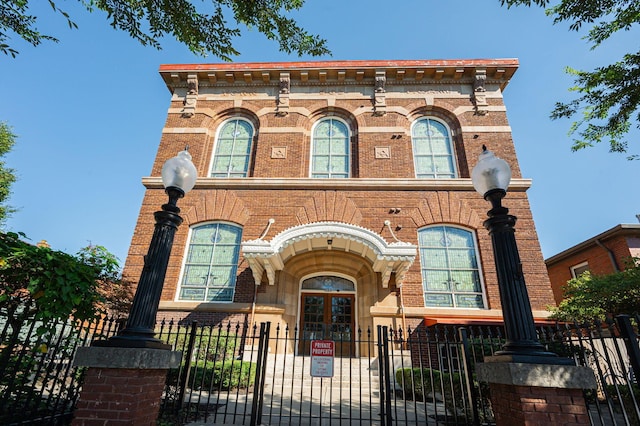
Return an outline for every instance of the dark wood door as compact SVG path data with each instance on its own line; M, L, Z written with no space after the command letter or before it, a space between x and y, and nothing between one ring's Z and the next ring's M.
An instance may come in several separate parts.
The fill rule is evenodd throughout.
M310 349L310 341L315 340L335 340L336 356L346 357L355 356L354 331L354 305L355 297L351 294L321 293L303 293L301 297L301 327L299 349L299 354L309 355Z

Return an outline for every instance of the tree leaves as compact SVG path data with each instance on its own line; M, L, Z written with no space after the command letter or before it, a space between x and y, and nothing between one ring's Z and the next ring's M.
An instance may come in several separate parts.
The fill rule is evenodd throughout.
M570 89L578 94L578 97L567 103L557 102L551 114L552 119L566 118L574 119L569 134L573 136L572 150L576 151L604 141L608 143L610 152L627 152L629 147L628 133L633 123L640 129L640 52L625 54L621 61L589 71L580 71L568 67L567 72L574 76L575 86ZM509 7L517 5L549 7L546 13L554 18L554 23L569 21L571 30L577 31L585 24L594 24L585 38L592 44L592 51L619 31L627 31L640 22L640 0L562 0L557 4L550 6L550 0L501 0L501 4ZM630 155L628 159L637 159L638 155Z
M16 136L13 133L11 128L6 122L0 122L0 225L16 210L11 207L6 205L5 202L9 197L11 193L11 185L15 182L16 178L13 169L5 167L5 163L2 159L6 154L10 152L15 143Z
M76 256L59 251L52 250L45 244L32 245L22 240L25 234L7 233L0 233L0 309L9 317L32 318L42 322L44 329L55 320L65 320L71 317L80 320L89 320L115 305L126 306L131 299L130 285L120 279L117 259L102 246L90 246L84 249ZM120 293L114 298L113 289L119 289Z
M316 56L330 53L325 40L316 35L310 34L289 17L290 12L302 8L304 0L263 0L257 1L235 0L205 0L200 2L192 0L78 0L89 12L100 10L106 12L109 24L115 29L124 31L143 45L161 49L161 39L168 35L183 43L194 53L201 56L212 54L228 62L239 53L233 46L234 39L242 35L241 25L250 29L255 28L269 39L277 42L281 51L302 55L307 54ZM11 0L0 3L0 51L14 57L19 53L8 44L8 32L13 32L34 46L46 40L58 42L55 37L40 33L36 27L37 17L28 14L29 0ZM54 1L49 0L50 7L65 18L70 28L78 28L69 15L58 7Z
M558 307L550 308L553 318L566 321L581 321L596 318L604 319L608 315L613 316L621 314L632 314L640 312L640 265L637 259L631 259L627 265L627 269L612 274L599 276L586 272L568 282L563 289L563 300Z

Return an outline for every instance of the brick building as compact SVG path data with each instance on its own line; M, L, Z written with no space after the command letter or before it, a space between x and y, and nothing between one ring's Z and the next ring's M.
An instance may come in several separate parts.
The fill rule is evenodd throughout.
M640 257L640 224L620 224L596 236L586 240L545 260L556 303L557 305L563 298L562 287L571 279L576 277L587 270L596 275L607 275L624 269L626 261L632 257Z
M168 115L150 177L143 178L146 191L125 268L126 277L139 277L153 229L153 214L166 200L159 175L164 162L188 145L200 177L194 189L179 202L184 222L177 232L162 295L159 316L185 319L263 321L300 328L302 337L326 336L327 330L349 337L358 328L365 330L380 324L416 327L419 323L464 323L501 320L501 308L490 238L482 224L490 205L475 192L469 177L484 144L511 165L513 176L505 204L518 219L516 235L535 318L546 317L545 307L554 301L526 194L531 182L521 176L502 93L519 65L516 59L474 60L349 61L162 65L159 71L172 95Z

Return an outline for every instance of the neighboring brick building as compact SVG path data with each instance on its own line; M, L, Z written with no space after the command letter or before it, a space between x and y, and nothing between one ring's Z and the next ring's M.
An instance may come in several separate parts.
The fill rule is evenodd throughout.
M562 287L571 279L588 270L593 274L602 275L613 273L624 269L626 261L632 257L640 257L640 224L620 224L596 236L582 242L545 260L555 299L557 305L563 298Z
M164 162L188 145L200 177L193 191L179 202L185 220L176 235L160 306L160 316L217 321L228 318L301 327L307 337L331 328L347 333L384 324L415 326L421 322L469 322L502 318L490 237L482 224L491 205L475 192L469 177L484 144L512 166L513 179L504 204L519 218L516 235L534 315L542 319L553 299L526 193L532 181L522 178L501 93L518 67L517 59L472 60L348 61L161 65L160 73L173 96L151 176L142 180L147 189L124 271L129 278L139 277L153 229L153 214L166 200L159 175Z

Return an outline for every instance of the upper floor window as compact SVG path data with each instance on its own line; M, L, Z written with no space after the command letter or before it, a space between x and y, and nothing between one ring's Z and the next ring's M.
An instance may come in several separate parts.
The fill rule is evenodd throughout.
M247 121L243 119L232 119L224 123L219 129L215 145L215 149L212 161L210 176L223 178L246 177L248 172L253 137L254 133L253 126Z
M571 271L572 278L577 278L582 274L585 272L590 270L588 262L583 262L581 263L570 267Z
M185 257L178 298L182 301L233 302L242 229L234 225L216 222L192 227L189 245Z
M417 178L456 178L457 174L453 152L453 148L449 130L445 124L432 118L421 118L414 123L412 127L412 139L415 171Z
M350 174L350 137L347 125L343 122L334 118L328 118L322 120L315 125L312 135L311 164L311 177L316 178L348 178Z
M465 229L449 226L432 226L418 230L418 237L425 306L430 307L478 308L485 307L479 264L474 233Z

